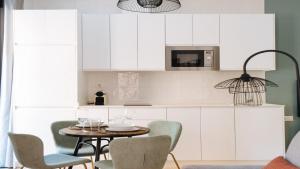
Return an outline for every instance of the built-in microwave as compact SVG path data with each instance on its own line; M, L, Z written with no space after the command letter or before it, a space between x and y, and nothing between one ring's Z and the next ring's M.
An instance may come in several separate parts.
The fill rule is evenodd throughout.
M215 46L167 46L166 49L166 58L165 62L166 66L166 70L170 71L183 70L213 70L218 69L219 51L219 47Z

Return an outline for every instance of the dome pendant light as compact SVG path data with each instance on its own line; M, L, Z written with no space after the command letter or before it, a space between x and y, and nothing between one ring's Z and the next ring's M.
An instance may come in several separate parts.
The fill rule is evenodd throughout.
M118 4L117 5L120 9L130 11L136 12L151 13L167 12L175 10L181 7L181 4L179 0L119 0Z

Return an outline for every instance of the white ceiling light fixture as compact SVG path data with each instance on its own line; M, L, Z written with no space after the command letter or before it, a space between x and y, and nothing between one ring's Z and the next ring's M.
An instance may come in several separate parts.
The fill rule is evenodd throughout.
M136 12L151 13L167 12L176 10L180 8L181 6L181 4L179 0L119 0L118 4L117 5L120 9L130 11Z

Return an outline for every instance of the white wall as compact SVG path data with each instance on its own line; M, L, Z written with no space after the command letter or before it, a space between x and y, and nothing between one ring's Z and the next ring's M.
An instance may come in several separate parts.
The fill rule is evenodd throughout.
M178 13L264 13L264 0L180 0L182 5L182 7L178 10L174 12ZM24 5L26 9L77 9L82 12L86 13L90 12L105 13L114 13L121 12L116 6L118 0L23 0L25 1Z

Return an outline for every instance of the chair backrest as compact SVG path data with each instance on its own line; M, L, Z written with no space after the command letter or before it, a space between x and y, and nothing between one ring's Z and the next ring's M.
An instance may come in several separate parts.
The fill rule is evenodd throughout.
M295 166L300 167L300 130L294 137L291 142L289 146L288 145L288 150L287 150L285 158L290 162L295 165Z
M12 143L15 155L20 164L24 166L24 167L38 169L46 169L49 168L45 165L43 151L43 144L41 140L37 137L32 135L22 134L17 134L9 133L9 137Z
M170 152L172 152L176 146L177 143L180 137L182 131L182 127L181 123L172 121L154 121L150 123L149 122L148 128L149 126L150 130L149 136L156 136L163 135L167 135L171 137L171 141Z
M60 135L59 132L60 129L75 125L77 124L77 121L58 121L51 124L51 129L54 140L55 143L58 149L61 148L75 148L77 140L76 138L67 136Z
M114 140L110 143L110 147L109 147L113 163L113 168L116 169L162 169L167 159L167 156L169 152L170 142L171 144L171 138L168 136L157 136L155 137L148 137L132 138L118 139Z

